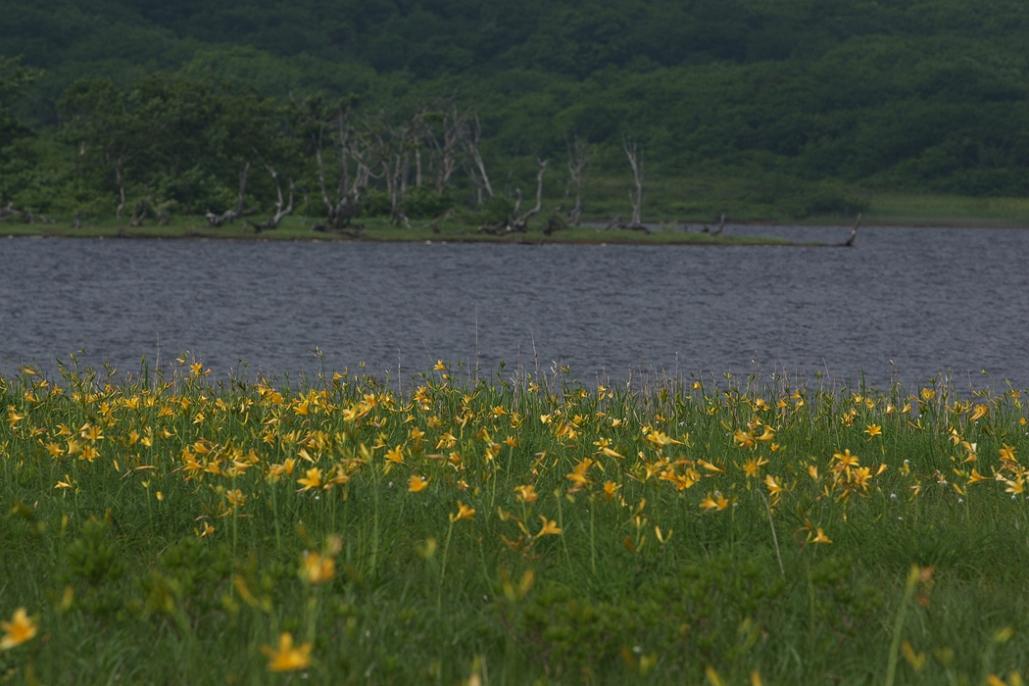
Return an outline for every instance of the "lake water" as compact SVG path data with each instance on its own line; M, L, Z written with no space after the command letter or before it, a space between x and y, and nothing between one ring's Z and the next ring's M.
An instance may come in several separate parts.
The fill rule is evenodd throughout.
M622 381L635 374L717 378L723 373L768 375L782 373L810 382L821 374L849 383L863 377L879 387L895 379L911 385L946 374L960 385L1029 386L1029 230L863 229L854 249L763 247L528 246L472 244L397 244L183 240L0 239L0 372L9 374L26 363L53 370L55 361L79 350L82 361L137 371L142 357L165 366L187 349L217 373L286 375L357 367L394 378L428 370L437 358L488 374L505 362L505 373L563 364L582 381ZM730 232L771 234L799 240L841 240L847 229L731 227Z

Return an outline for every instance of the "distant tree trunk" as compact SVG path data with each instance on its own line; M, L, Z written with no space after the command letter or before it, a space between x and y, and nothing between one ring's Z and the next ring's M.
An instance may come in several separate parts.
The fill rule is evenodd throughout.
M568 223L574 226L579 226L581 222L582 210L582 191L585 172L588 162L589 150L585 142L580 137L575 136L568 146L569 189L574 197L572 207L568 214Z
M276 184L277 199L274 212L268 220L259 224L253 222L249 222L252 228L258 233L263 231L277 228L281 222L283 218L287 216L293 212L294 202L294 183L291 178L288 183L288 202L284 200L282 188L277 171L272 166L266 166L267 170Z
M481 232L494 234L509 233L514 232L523 233L528 230L529 221L541 211L542 207L543 181L548 161L538 157L537 162L537 176L535 204L523 214L520 214L523 198L521 190L516 188L516 195L515 204L508 218L499 224L480 227Z
M643 192L643 163L642 154L637 143L626 138L623 142L623 147L633 174L634 189L629 194L632 210L629 228L643 227L641 216Z
M116 208L116 218L120 220L126 204L126 195L123 168L123 160L119 156L115 161L114 167L115 173L115 178L118 194L118 204Z
M455 105L451 107L443 116L441 140L433 134L431 140L439 158L435 180L435 190L439 195L444 193L455 170L457 159L457 151L461 141L464 125Z
M471 126L466 127L465 138L465 144L471 159L473 171L473 179L480 190L477 196L479 205L482 205L483 191L488 198L494 198L494 192L480 151L481 133L481 125L478 115L474 115Z
M402 209L402 200L405 188L403 180L406 170L406 156L395 152L392 157L388 157L382 161L383 174L390 203L390 214L391 222L396 225L408 225L408 220Z
M339 231L350 228L353 220L359 213L359 202L361 193L367 186L372 173L364 161L361 141L356 137L346 121L346 111L339 107L335 116L335 146L338 158L338 179L334 197L330 197L327 184L323 151L324 145L324 124L318 135L315 151L319 189L326 211L326 224L315 226L317 230ZM355 166L353 175L349 172L352 160Z

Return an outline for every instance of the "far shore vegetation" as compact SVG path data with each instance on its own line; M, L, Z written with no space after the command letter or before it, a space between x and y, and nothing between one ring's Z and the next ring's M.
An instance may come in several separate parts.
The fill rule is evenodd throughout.
M232 7L97 0L86 14L71 0L56 0L42 9L27 0L11 0L12 28L0 30L0 231L54 233L61 224L92 232L157 235L174 230L240 237L257 231L277 237L320 225L328 236L421 240L426 226L482 240L594 240L587 223L627 228L626 241L701 242L704 225L722 242L736 243L743 231L716 232L721 221L852 225L861 214L866 225L1029 226L1029 88L1023 47L1029 42L1029 4L1008 2L979 7L962 0L938 0L928 12L919 3L769 3L762 0L714 0L605 3L557 1L411 3L296 0L288 10L266 0L238 0ZM642 225L692 229L643 235ZM41 229L9 228L18 222L44 225Z
M399 227L385 215L365 218L346 231L326 231L320 217L286 216L275 229L259 229L245 219L219 227L211 226L203 216L174 216L163 222L149 221L136 226L113 217L74 222L74 218L43 216L30 222L13 218L0 222L0 236L31 236L88 238L204 238L280 240L358 240L376 242L454 242L689 245L811 245L840 246L857 219L839 214L816 215L793 221L773 207L742 203L736 208L740 214L729 219L721 231L711 213L725 195L688 202L659 202L663 210L652 220L646 220L646 230L612 226L600 216L584 218L579 227L566 227L558 232L548 232L545 225L528 226L524 232L496 234L482 231L473 212L444 217L444 221L411 219ZM906 227L1029 228L1029 198L983 198L941 195L879 194L868 194L868 204L860 221L863 226ZM785 235L755 235L750 226L823 226L825 234L810 242L798 243ZM617 202L598 200L593 206L615 211Z

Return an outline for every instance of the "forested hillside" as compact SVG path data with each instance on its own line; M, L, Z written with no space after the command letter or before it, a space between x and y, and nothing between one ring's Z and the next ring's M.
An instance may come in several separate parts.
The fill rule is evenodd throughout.
M515 186L531 196L539 158L549 159L547 194L564 192L571 178L564 161L575 138L589 154L586 194L592 179L630 173L622 145L639 144L649 178L746 178L762 180L771 188L809 189L789 212L849 211L859 206L850 188L882 188L975 195L1023 195L1029 191L1029 4L1016 0L640 0L630 2L517 0L298 0L289 4L252 0L234 2L95 0L91 2L5 0L0 28L0 131L3 154L0 202L35 211L99 213L139 200L192 212L233 206L246 168L246 201L268 206L290 180L300 192L314 195L332 150L369 173L367 188L383 195L380 206L409 203L408 185L429 214L459 198L513 197ZM460 138L449 162L442 153L449 115L459 121ZM445 184L429 184L448 163L454 167ZM335 176L321 185L340 187Z

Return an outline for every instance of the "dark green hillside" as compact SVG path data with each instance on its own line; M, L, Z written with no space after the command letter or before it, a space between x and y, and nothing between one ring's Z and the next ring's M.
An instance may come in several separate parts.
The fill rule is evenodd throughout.
M629 175L621 144L626 137L641 143L649 178L697 179L749 180L770 198L737 197L735 205L778 207L777 217L856 211L867 193L882 190L974 196L1021 196L1029 192L1029 5L1014 0L962 1L785 0L656 0L628 2L301 0L289 4L244 0L232 3L97 0L91 3L6 1L0 32L0 52L44 73L17 91L5 89L3 107L35 135L11 153L21 164L5 163L0 200L45 211L70 212L95 194L110 206L111 169L86 172L71 152L83 149L82 131L69 130L68 96L84 79L103 80L122 97L163 88L192 99L235 97L265 99L258 108L290 109L311 96L322 96L326 114L342 96L366 126L395 126L421 111L441 111L452 102L481 121L481 152L489 164L498 196L532 188L536 155L551 159L546 195L558 196L567 182L564 160L568 139L576 134L594 147L584 194L596 193L588 179ZM233 196L237 183L204 131L187 140L162 139L161 145L195 157L192 170L159 154L138 155L130 192L197 212L198 205L166 179L174 174L206 179L209 195ZM312 150L296 142L293 176L313 187ZM473 185L463 161L453 175L454 192L463 201ZM25 177L27 167L48 169L46 182ZM143 131L183 129L140 119ZM656 196L649 207L671 208L675 198ZM124 116L140 118L147 107L127 108ZM14 141L10 125L4 127L5 148ZM230 102L207 106L238 112ZM278 112L280 130L290 115Z

